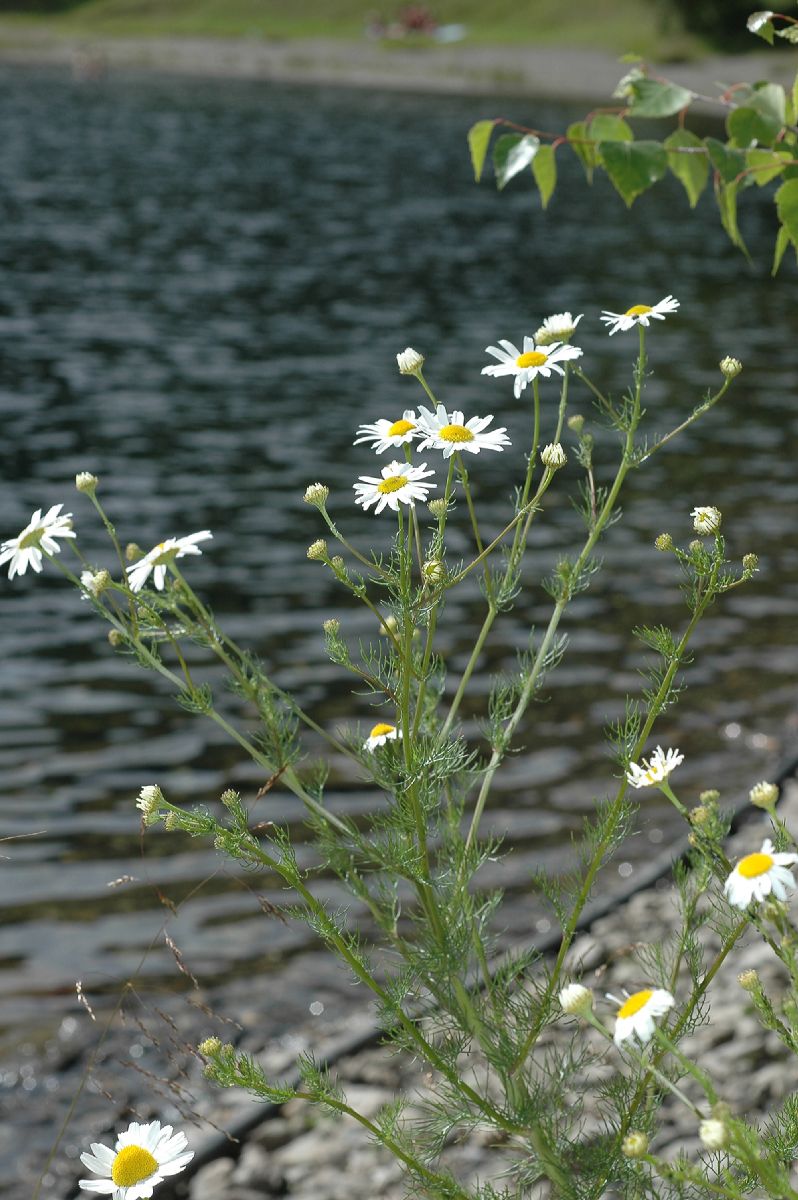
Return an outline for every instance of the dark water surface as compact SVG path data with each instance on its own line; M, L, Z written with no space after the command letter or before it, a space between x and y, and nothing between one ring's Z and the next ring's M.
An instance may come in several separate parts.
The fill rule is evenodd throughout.
M694 504L720 506L731 553L758 552L762 570L754 583L719 604L702 632L688 696L663 722L658 739L687 753L678 780L689 803L700 787L718 786L731 801L762 777L795 738L797 542L795 264L774 282L766 274L775 227L763 194L745 194L742 221L757 265L753 269L727 244L708 197L692 216L678 187L660 189L627 212L606 186L564 188L545 215L525 183L500 194L471 180L464 133L472 121L493 111L559 129L571 115L542 105L191 81L114 79L87 87L50 74L0 72L0 410L3 418L0 538L18 533L34 508L64 500L75 516L84 549L112 565L88 503L72 489L76 470L95 470L123 541L152 542L208 527L215 537L189 574L238 639L255 648L319 721L332 728L370 719L368 704L324 658L320 622L337 614L349 638L374 633L367 620L303 551L323 530L301 498L307 482L327 480L337 520L364 546L392 524L354 509L350 484L375 466L369 450L352 446L355 426L423 401L414 381L399 377L393 356L408 344L423 350L440 398L471 413L494 412L513 440L513 452L474 459L472 473L488 531L504 525L509 463L518 469L528 421L508 382L481 377L485 346L502 336L517 341L552 311L586 312L578 337L589 373L617 393L626 385L637 336L607 337L596 315L675 293L683 307L651 336L650 429L662 433L683 418L718 377L717 360L728 352L745 360L745 372L721 407L646 467L628 486L626 520L604 540L605 570L565 620L571 650L494 787L492 828L506 831L514 853L496 873L516 896L506 924L520 933L548 927L538 901L524 895L533 867L563 862L570 835L613 782L599 730L638 686L641 655L628 630L637 623L682 622L676 569L651 543L663 528L686 543ZM0 871L0 1017L10 1109L32 1111L59 1088L58 1076L18 1070L20 1054L69 1038L79 1019L73 984L78 977L99 1010L113 1003L121 980L139 969L144 986L173 986L176 963L158 935L166 914L156 888L177 902L209 878L169 926L192 970L207 984L243 979L267 1032L283 1033L321 994L329 1012L350 1001L351 991L320 963L303 928L264 921L253 892L269 890L256 876L242 881L208 846L152 832L143 849L134 799L142 784L157 781L180 802L213 800L228 785L251 795L262 780L215 728L177 709L162 685L112 653L89 608L51 570L0 584L0 747L3 836L36 835L7 845ZM518 607L499 622L488 664L509 668L531 625L544 625L550 606L537 584L562 546L577 546L581 529L565 493L578 476L570 466L552 490ZM456 679L482 608L477 592L448 601L440 641ZM653 793L642 793L644 815L619 870L627 876L676 828ZM372 803L368 784L336 768L328 801L344 813ZM259 811L301 825L294 798L273 793ZM463 712L469 732L487 693L480 675ZM591 414L588 394L576 386L573 411ZM606 476L610 448L600 436L599 458ZM468 546L464 515L456 554Z

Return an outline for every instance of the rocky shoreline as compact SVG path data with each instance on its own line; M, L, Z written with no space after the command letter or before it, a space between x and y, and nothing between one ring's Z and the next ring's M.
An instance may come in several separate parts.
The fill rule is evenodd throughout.
M159 1190L160 1200L216 1200L267 1200L276 1196L301 1200L397 1200L405 1194L401 1171L392 1156L371 1142L366 1131L352 1120L326 1118L298 1101L279 1106L257 1105L236 1090L223 1091L203 1081L198 1057L181 1063L177 1090L170 1084L172 1111L165 1111L154 1087L151 1111L137 1116L181 1122L180 1107L194 1112L194 1128L187 1128L198 1162L194 1170ZM688 1053L709 1070L719 1092L738 1114L754 1120L780 1104L794 1085L783 1047L775 1034L762 1029L748 999L735 980L742 970L757 969L767 993L776 1000L784 985L784 970L761 939L747 935L716 977L709 992L712 1016L684 1043ZM288 1078L296 1053L308 1049L331 1062L351 1104L369 1117L398 1095L419 1096L429 1086L425 1068L416 1061L374 1043L370 1012L362 1007L332 1029L320 1046L317 1027L311 1022L295 1030L290 1041L258 1043L254 1019L239 1044L259 1060L273 1079ZM676 892L666 875L596 919L574 942L568 961L569 973L594 988L600 1011L612 1009L600 999L605 991L640 987L640 969L632 955L638 944L662 941L671 933ZM508 1162L508 1148L496 1145L494 1133L480 1130L446 1147L442 1161L467 1185L496 1179ZM664 1131L653 1149L667 1157L700 1152L695 1119L683 1107L668 1106ZM757 848L769 829L761 813L751 808L727 849L732 860ZM92 1091L107 1104L109 1081L120 1065L110 1057L95 1068ZM781 815L794 829L798 816L798 782L786 783L780 804ZM601 1059L591 1078L610 1076L617 1066L614 1049L597 1042ZM544 1037L553 1046L569 1035L564 1023L551 1026ZM174 1045L188 1050L181 1031L174 1027ZM95 1118L84 1134L99 1137ZM220 1036L237 1041L236 1035L219 1029ZM75 1127L70 1138L84 1137ZM88 1112L78 1122L86 1128ZM598 1038L586 1028L584 1037Z
M591 104L607 101L625 68L616 55L602 51L571 47L442 45L438 46L401 46L363 38L357 41L327 38L285 40L176 37L123 37L66 35L0 20L0 63L24 67L46 66L69 70L77 80L91 82L119 72L148 72L207 77L437 93L526 96ZM794 71L793 56L773 54L764 49L742 56L711 56L696 62L667 64L657 68L670 79L713 97L720 86L766 79L791 88Z

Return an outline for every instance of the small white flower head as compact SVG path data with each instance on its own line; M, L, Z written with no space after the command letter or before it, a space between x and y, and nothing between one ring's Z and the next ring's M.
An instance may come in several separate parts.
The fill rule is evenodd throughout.
M217 1055L223 1048L223 1043L218 1037L212 1036L202 1041L197 1047L200 1054L204 1057L208 1058Z
M746 22L747 28L750 32L755 33L776 15L772 10L760 10L749 15Z
M541 454L541 460L543 465L553 470L557 470L565 466L567 460L567 456L560 442L546 445Z
M208 529L179 538L170 538L158 544L132 566L127 568L128 582L131 591L140 592L152 573L154 587L158 590L163 590L169 565L176 560L189 555L202 555L197 543L213 537Z
M402 737L402 732L393 725L386 723L377 723L371 730L369 735L363 745L363 749L373 752L377 748L385 745L388 741L392 741Z
M616 1018L614 1039L616 1046L633 1037L642 1044L649 1042L655 1031L655 1018L662 1015L675 1005L674 997L665 989L645 989L627 996L623 1003L612 996L607 997L620 1005Z
M655 786L668 778L671 772L684 761L684 757L678 750L670 749L663 751L659 745L648 760L642 759L640 764L630 762L626 777L629 784L636 788Z
M109 571L104 569L95 573L89 570L83 571L80 576L80 582L85 591L95 599L99 597L111 584L111 577Z
M424 356L412 348L408 347L403 351L396 355L398 367L401 374L408 375L418 374L425 360Z
M79 1180L79 1187L85 1191L101 1193L110 1196L111 1200L147 1200L152 1196L154 1187L165 1179L182 1171L194 1156L192 1151L186 1151L187 1141L184 1132L174 1134L171 1126L155 1121L148 1124L133 1123L116 1138L115 1151L98 1142L91 1145L91 1153L85 1152L81 1155L82 1164L101 1178Z
M693 519L693 527L696 532L703 535L712 535L718 532L720 528L722 520L722 514L716 507L710 506L696 507L690 512Z
M654 544L656 549L661 552L668 552L674 549L674 544L673 539L670 533L664 532L657 536Z
M422 577L425 583L434 586L444 581L446 574L445 566L441 560L437 559L431 559L424 561L422 568Z
M477 454L484 450L500 451L511 443L504 427L485 432L493 418L492 414L484 417L472 417L466 422L462 411L453 410L449 414L443 405L439 404L434 413L425 407L420 408L419 423L423 439L419 446L419 450L430 448L442 450L444 459L450 458L455 452Z
M547 346L554 343L567 342L573 335L579 322L584 314L579 315L574 318L569 311L548 316L543 322L539 329L535 332L533 340L537 346Z
M29 566L37 573L42 571L43 551L52 554L59 553L60 549L57 539L72 538L76 536L72 529L72 513L61 515L62 503L51 507L43 517L40 508L34 512L28 525L15 537L2 542L0 546L0 565L9 562L8 578L12 579L17 575L24 575Z
M324 621L322 626L324 633L329 636L334 637L338 635L340 631L340 621L336 618L329 618Z
M742 363L737 359L730 356L726 356L720 361L719 366L720 371L726 379L732 379L739 375L742 370Z
M670 294L653 306L642 304L634 305L625 312L621 314L604 310L600 316L600 320L608 326L610 336L619 331L626 331L638 324L647 327L652 319L664 320L667 315L676 311L679 307L679 301Z
M728 1128L724 1122L716 1118L702 1120L699 1127L699 1138L705 1148L711 1151L720 1151L729 1145L730 1137Z
M514 394L517 399L530 382L539 375L547 379L554 371L561 376L565 373L561 363L573 360L582 356L582 349L558 342L554 342L546 346L536 342L534 337L524 336L523 352L508 340L500 339L498 346L488 346L485 351L499 360L497 364L490 364L482 369L481 373L496 377L508 375L514 376Z
M95 492L99 482L98 478L90 472L83 471L76 474L75 479L75 487L80 492L91 494Z
M635 1159L641 1158L648 1153L649 1145L649 1141L648 1137L644 1132L638 1131L630 1131L622 1141L621 1151L624 1156L628 1158Z
M400 503L411 506L418 500L426 501L430 490L438 485L426 481L435 472L426 469L426 462L414 467L394 460L382 469L381 478L369 477L359 477L359 481L353 485L356 494L355 503L367 510L375 504L375 513L379 514L386 506L397 512Z
M753 786L749 793L749 800L752 805L765 809L772 808L775 804L779 795L779 788L776 784L766 781L762 781Z
M585 1014L593 1009L593 994L589 989L580 984L572 983L563 988L559 994L560 1006L566 1014Z
M745 910L752 901L760 902L772 894L777 900L787 900L796 887L794 878L788 867L798 863L798 854L775 852L770 839L765 839L760 851L745 856L737 864L726 880L724 890L730 905Z
M308 559L312 561L325 561L329 556L327 542L323 539L316 539L308 548L306 554Z
M353 444L371 443L376 453L381 454L387 449L397 447L411 442L418 437L422 436L414 410L405 410L401 418L393 422L386 419L381 419L371 424L366 424L359 426L357 431L359 435Z
M320 509L325 506L329 493L329 487L319 482L315 482L307 487L303 498L305 503Z
M144 823L148 825L155 823L158 819L161 806L165 803L161 788L157 785L146 785L141 788L136 805L143 815Z
M758 555L754 553L748 553L743 556L742 561L743 571L749 576L758 571L758 566L759 562Z

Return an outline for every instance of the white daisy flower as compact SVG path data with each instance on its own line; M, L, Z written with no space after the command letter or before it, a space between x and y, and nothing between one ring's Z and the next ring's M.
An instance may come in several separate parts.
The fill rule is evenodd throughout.
M387 449L407 444L421 435L416 415L414 410L405 410L401 419L391 422L386 419L381 419L371 424L366 424L359 426L357 431L359 435L353 444L372 443L376 453L381 454Z
M564 370L559 364L582 356L582 350L578 348L556 342L546 345L536 343L535 338L525 336L523 352L507 340L499 340L499 346L488 346L485 351L500 360L498 364L490 364L482 369L482 374L493 376L515 375L514 394L517 399L529 383L538 375L548 378L553 371L564 376Z
M434 412L421 406L419 412L419 425L423 437L418 450L429 448L442 449L444 459L451 457L454 453L466 451L476 454L483 450L501 450L510 443L505 427L484 432L493 419L492 415L471 418L466 422L462 411L454 410L449 414L443 405L439 404Z
M99 1143L91 1144L91 1153L82 1153L81 1162L101 1178L79 1180L79 1187L83 1190L110 1195L112 1200L145 1200L152 1196L154 1187L167 1177L180 1173L193 1157L193 1151L186 1151L187 1141L185 1133L173 1134L172 1126L162 1126L158 1120L147 1124L133 1123L117 1137L115 1151Z
M152 572L154 585L157 590L163 590L168 567L171 562L188 555L198 555L202 553L196 543L211 538L212 534L208 529L180 538L170 538L158 544L132 566L127 569L129 587L134 592L140 591Z
M775 853L770 839L765 839L760 851L747 855L739 861L725 882L724 889L730 904L741 909L747 908L752 900L760 901L772 894L777 900L786 900L796 887L793 875L787 868L798 863L798 855L790 853Z
M0 565L10 560L8 576L11 580L17 575L24 575L29 565L37 573L42 571L43 551L53 554L61 552L56 538L76 538L71 526L72 513L61 514L62 504L58 504L51 507L43 517L39 508L34 512L28 525L14 538L9 539L0 544Z
M664 320L666 315L676 311L679 307L679 301L669 295L653 306L641 304L632 306L623 314L614 313L606 310L601 313L600 320L610 327L609 332L610 336L619 331L625 331L631 329L637 323L647 328L651 319Z
M655 1018L667 1012L675 1003L674 997L665 989L645 989L629 995L622 1001L611 995L607 997L620 1005L616 1018L614 1041L618 1046L633 1036L642 1044L646 1044L653 1037L655 1026Z
M630 762L626 777L629 784L636 788L653 786L667 779L671 772L684 761L684 757L678 750L668 749L666 753L659 745L649 759L642 759L640 764Z
M396 357L397 363L400 373L405 374L417 374L422 366L425 360L424 356L411 347L407 347L404 351L397 354Z
M384 745L389 741L395 740L402 737L402 733L394 725L386 723L377 723L371 730L369 735L363 745L363 749L373 752L376 748Z
M579 322L584 314L580 314L574 318L569 311L552 315L544 319L542 324L535 333L533 339L536 345L546 346L556 342L567 342L574 333Z
M353 486L357 494L355 502L366 510L376 502L375 514L379 514L387 505L396 512L400 503L412 506L416 500L426 501L430 489L436 487L435 483L421 482L435 473L431 470L426 470L426 462L414 467L396 460L381 469L382 478L362 477Z
M722 516L720 510L713 506L695 507L690 514L693 519L693 527L696 532L703 535L713 535L721 528Z

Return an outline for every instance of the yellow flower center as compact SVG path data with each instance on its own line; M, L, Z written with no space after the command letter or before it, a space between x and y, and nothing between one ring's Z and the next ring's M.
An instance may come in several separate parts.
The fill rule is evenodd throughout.
M32 546L39 546L44 532L42 528L38 526L19 540L19 549L34 547Z
M739 863L737 867L737 872L745 878L754 878L766 874L774 864L774 860L770 855L760 852L756 852L744 857Z
M636 1015L648 1002L653 994L653 990L649 989L637 992L631 995L622 1006L619 1010L617 1016L620 1018L626 1018Z
M439 430L439 437L444 440L455 443L464 443L475 439L473 432L462 425L456 424L451 424L443 427Z
M158 1168L158 1163L154 1156L147 1150L137 1145L128 1145L118 1152L114 1159L111 1170L112 1180L117 1187L131 1187L154 1173Z
M394 732L395 728L392 724L378 723L373 727L369 736L373 738Z
M382 494L390 494L399 490L408 483L408 477L401 475L386 478L377 486L377 491Z
M394 422L390 427L388 431L388 436L401 436L409 432L415 428L413 423L404 419L401 419Z
M652 307L645 305L635 305L628 309L624 315L628 317L644 315L652 312Z
M540 351L531 351L521 354L516 360L516 365L520 368L528 368L543 365L547 360L547 355Z

